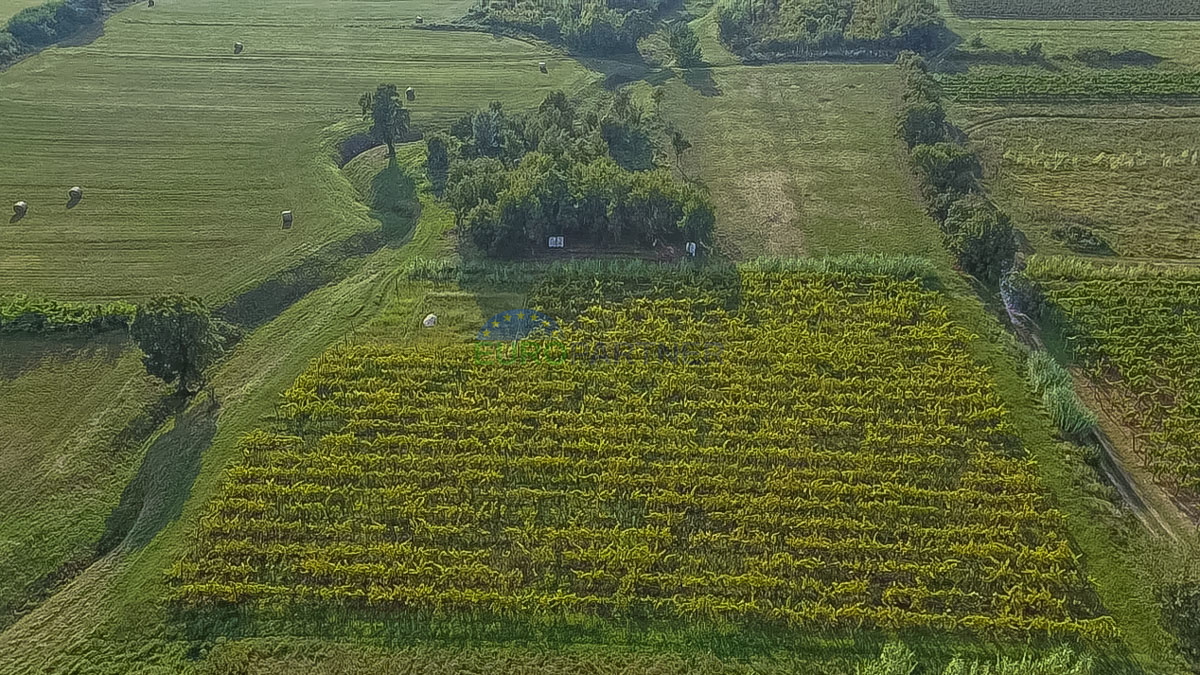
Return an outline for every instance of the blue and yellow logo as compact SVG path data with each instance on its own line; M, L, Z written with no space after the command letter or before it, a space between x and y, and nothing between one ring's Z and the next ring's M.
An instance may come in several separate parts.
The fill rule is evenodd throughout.
M561 363L566 354L566 346L551 339L558 326L557 321L548 314L528 309L514 309L499 313L488 319L478 332L474 359L479 363L507 364L533 362L550 362Z

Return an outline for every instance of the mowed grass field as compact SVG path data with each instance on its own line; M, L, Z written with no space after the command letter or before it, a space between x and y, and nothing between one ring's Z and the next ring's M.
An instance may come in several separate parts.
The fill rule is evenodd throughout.
M71 562L89 562L108 516L117 503L140 458L140 443L121 443L122 434L159 398L160 386L145 375L137 355L129 350L127 339L115 336L90 339L67 337L8 337L0 338L0 486L0 608L0 626L7 625L28 594L40 592L45 577Z
M1001 50L1024 49L1034 42L1041 42L1047 55L1071 54L1081 49L1102 48L1117 51L1128 49L1143 50L1165 59L1156 68L1171 70L1194 71L1200 68L1200 21L1126 20L1108 19L1096 20L982 19L961 17L952 11L946 0L938 0L939 7L948 27L966 41L978 35L988 48Z
M1132 119L1016 117L979 124L969 136L985 161L989 193L1010 214L1038 251L1071 253L1050 231L1064 222L1074 222L1095 231L1118 255L1137 257L1200 258L1200 197L1195 188L1200 178L1200 119Z
M942 256L936 227L924 212L894 130L899 81L890 65L811 64L735 66L690 72L665 82L664 117L679 127L694 147L682 157L683 174L708 184L717 206L717 247L735 258L746 259L764 255L822 255L880 251Z
M418 13L429 22L461 16L468 3L367 2L245 3L228 0L165 0L154 7L133 6L107 21L104 35L87 46L47 50L0 75L0 202L28 201L29 214L17 223L0 220L0 289L64 298L141 298L164 291L184 291L217 301L226 299L329 242L378 226L336 170L328 125L358 115L358 95L384 82L415 88L418 97L409 105L416 127L435 128L494 99L514 109L538 103L552 89L576 90L592 78L583 67L546 47L477 33L412 29ZM67 189L77 184L86 190L82 203L67 210ZM296 228L284 232L279 224L281 210L295 211ZM232 55L234 40L246 44L243 55ZM538 72L538 61L549 63L549 75Z

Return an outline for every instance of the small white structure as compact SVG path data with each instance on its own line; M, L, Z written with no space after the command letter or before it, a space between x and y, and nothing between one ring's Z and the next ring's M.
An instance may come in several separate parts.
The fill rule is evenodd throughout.
M564 248L564 236L553 236L549 237L548 246L550 248Z
M437 323L437 316L431 313L427 315L424 319L422 323L425 328L429 328L434 327Z
M14 214L18 216L24 216L28 209L28 204L24 201L17 201L13 206L13 210Z
M291 229L293 222L293 212L289 210L290 211L283 211L281 215L282 217L282 229Z
M697 246L696 242L686 242L686 250L688 254L694 257L697 252Z

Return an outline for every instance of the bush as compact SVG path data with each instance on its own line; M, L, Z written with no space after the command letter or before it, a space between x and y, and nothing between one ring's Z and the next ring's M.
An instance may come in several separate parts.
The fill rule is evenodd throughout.
M942 226L946 245L964 271L988 283L998 282L1005 268L1012 261L1017 249L1013 229L1009 218L984 198L971 193L953 203Z
M1188 581L1165 585L1159 592L1159 600L1163 610L1164 618L1168 626L1178 638L1181 650L1194 665L1200 665L1200 581Z
M1041 393L1043 404L1054 423L1066 437L1077 436L1088 432L1095 428L1098 422L1096 415L1082 403L1074 391L1072 378L1067 370L1062 366L1047 352L1040 350L1032 353L1026 363L1028 377L1035 391Z
M899 125L899 135L907 144L910 148L919 145L933 145L945 141L947 137L945 126L946 117L944 110L939 102L931 101L908 103L902 108Z
M912 151L912 158L924 181L927 191L939 193L965 194L974 190L982 173L982 169L976 156L967 149L954 143L942 142L933 144L913 146Z
M18 295L0 299L0 333L36 333L84 330L98 333L127 327L136 311L135 305L127 303L94 304L61 302Z
M443 133L430 134L426 141L427 147L426 162L428 175L434 192L439 195L443 193L449 176L450 160L450 146L451 140L449 136Z
M21 10L8 21L6 31L23 47L23 51L31 51L43 48L69 35L99 19L101 14L101 0L53 0L42 5Z
M688 23L681 21L670 25L667 33L668 43L675 57L676 63L682 67L694 67L702 64L703 60L697 36Z

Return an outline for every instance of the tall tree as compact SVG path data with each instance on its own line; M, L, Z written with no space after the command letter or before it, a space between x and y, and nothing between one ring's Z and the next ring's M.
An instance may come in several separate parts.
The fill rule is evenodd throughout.
M693 146L682 134L677 128L672 131L672 147L676 157L677 164L681 164L683 154Z
M688 23L680 21L669 26L667 35L668 44L674 55L677 64L681 67L687 68L697 66L703 63L702 55L700 50L698 38Z
M451 158L449 145L451 140L448 135L441 133L434 133L427 138L427 157L426 162L429 178L435 192L440 195L444 190L448 179Z
M177 383L177 393L192 392L204 383L204 370L217 360L222 351L221 338L217 323L199 299L178 295L159 296L139 308L130 327L131 335L144 354L143 363L150 374L168 383Z
M362 119L372 121L371 134L378 140L386 144L391 158L395 158L395 143L406 136L409 130L410 118L409 112L403 106L395 84L380 84L374 92L366 92L360 97L359 104L362 110Z

